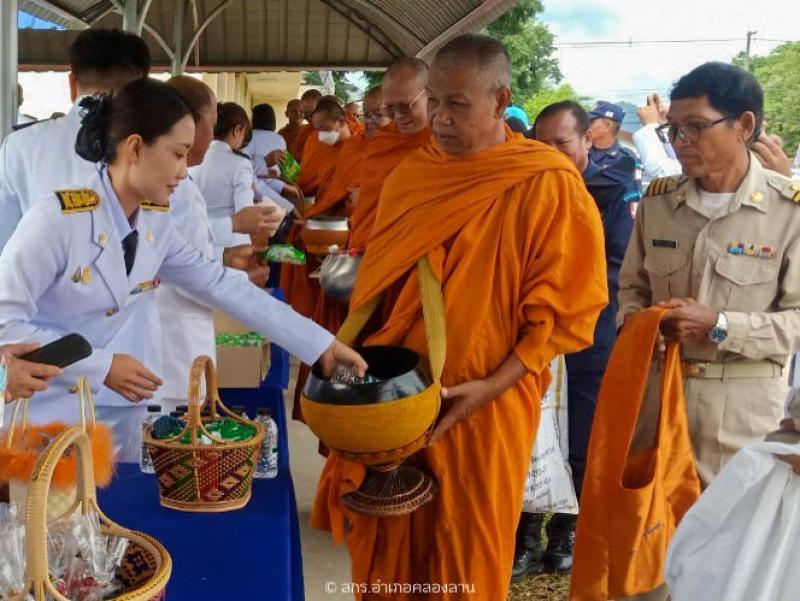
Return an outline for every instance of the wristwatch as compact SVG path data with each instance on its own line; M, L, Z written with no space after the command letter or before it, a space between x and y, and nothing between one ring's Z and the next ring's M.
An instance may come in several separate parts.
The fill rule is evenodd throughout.
M726 339L728 332L728 320L726 314L723 312L719 312L717 322L708 332L708 338L716 344L720 344Z

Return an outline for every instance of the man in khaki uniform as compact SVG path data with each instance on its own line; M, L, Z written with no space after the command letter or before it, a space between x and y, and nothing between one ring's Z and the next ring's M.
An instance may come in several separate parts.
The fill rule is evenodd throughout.
M682 342L687 410L700 481L706 486L738 449L775 429L781 419L788 388L786 367L789 355L800 350L800 271L794 262L800 259L800 184L764 168L748 148L748 143L759 135L763 112L763 93L754 78L742 70L722 63L708 63L697 68L675 84L666 130L686 175L653 180L642 203L620 275L620 324L632 311L663 302L672 308L661 325L664 337ZM647 446L654 432L657 404L648 401L643 411L636 443ZM658 378L653 376L648 396L657 393Z
M748 146L760 133L763 116L763 93L758 83L749 73L725 63L705 63L680 79L672 91L668 122L660 128L673 145L685 175L653 180L641 204L620 274L618 325L636 310L657 304L669 307L661 328L664 339L681 341L687 413L697 468L703 486L707 486L731 456L748 443L763 439L781 420L788 389L788 358L800 349L800 187L800 183L764 168ZM645 448L654 444L658 413L659 366L656 361L651 375L632 448ZM640 599L666 599L666 586L635 598Z

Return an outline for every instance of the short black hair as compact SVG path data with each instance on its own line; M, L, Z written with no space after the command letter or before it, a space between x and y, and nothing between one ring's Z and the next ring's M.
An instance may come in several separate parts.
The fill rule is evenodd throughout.
M274 131L276 128L276 117L274 109L272 106L266 103L260 103L262 104L255 105L252 110L252 127L256 130L261 130Z
M323 113L328 118L332 120L337 120L345 117L345 113L338 99L334 96L324 96L318 103L312 114Z
M214 131L215 138L219 140L224 138L230 132L238 126L241 126L248 130L250 129L250 121L246 112L243 107L234 102L225 102L217 104L217 122Z
M148 76L151 66L151 56L147 44L137 35L117 29L86 29L79 34L69 49L70 67L80 86L88 86L103 83L110 84L110 87L120 87L131 80Z
M710 105L715 109L727 117L736 118L748 111L755 115L756 125L751 142L758 137L763 122L764 110L764 95L763 90L755 77L744 69L723 62L707 62L697 67L679 79L671 91L670 101L706 96Z
M589 128L589 119L586 110L577 102L573 100L563 100L549 105L542 109L537 116L531 129L535 136L536 125L541 119L550 117L562 112L569 112L576 118L578 134L585 135Z
M141 78L128 83L113 95L85 96L80 105L86 109L82 118L82 124L76 139L75 150L79 156L92 162L105 161L109 163L114 161L118 144L133 134L139 134L146 145L152 144L156 139L170 131L174 125L186 116L192 116L192 111L178 91L168 84L148 78Z
M323 97L322 93L318 89L312 88L305 91L301 96L301 100L313 99L318 101Z

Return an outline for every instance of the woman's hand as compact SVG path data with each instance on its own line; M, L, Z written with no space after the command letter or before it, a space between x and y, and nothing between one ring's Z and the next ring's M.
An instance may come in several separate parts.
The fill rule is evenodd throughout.
M344 366L353 371L360 377L364 377L368 368L366 361L353 349L337 340L335 340L321 356L318 360L322 369L324 377L331 377L339 365Z

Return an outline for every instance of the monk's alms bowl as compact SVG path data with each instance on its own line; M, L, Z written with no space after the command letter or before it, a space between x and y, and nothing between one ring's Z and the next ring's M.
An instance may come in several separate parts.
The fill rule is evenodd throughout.
M385 454L408 448L420 448L418 442L423 440L437 416L439 408L439 386L435 385L427 371L422 368L420 358L415 352L403 347L369 346L357 349L369 366L368 374L378 381L355 384L333 382L323 376L319 365L313 366L301 398L302 413L308 427L330 448L348 455L364 455L364 463L371 465L382 463L384 459L368 456ZM392 459L403 459L402 453Z
M335 245L345 249L349 238L350 228L346 217L327 216L322 215L307 219L301 233L301 238L308 252L319 255L327 254L328 248Z
M329 298L342 302L349 301L353 291L362 256L361 254L348 252L330 253L324 260L320 269L320 281L323 292Z

